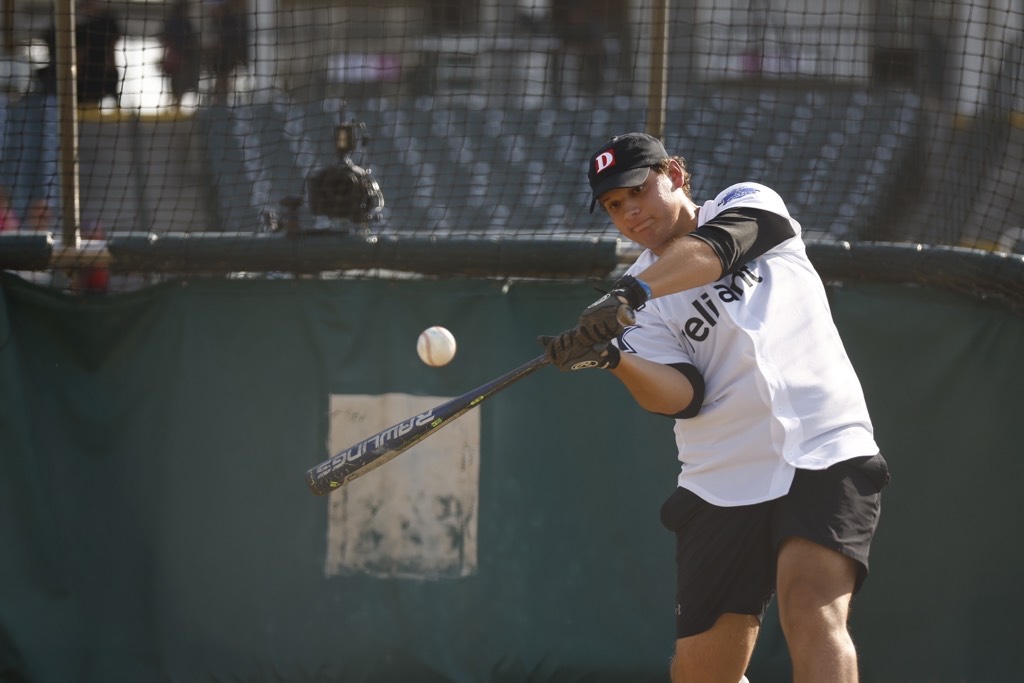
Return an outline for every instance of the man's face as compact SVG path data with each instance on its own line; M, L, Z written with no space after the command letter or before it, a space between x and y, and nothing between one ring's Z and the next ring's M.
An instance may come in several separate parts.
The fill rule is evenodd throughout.
M681 169L673 161L667 174L651 170L644 182L638 186L618 188L606 192L600 196L599 203L606 211L615 226L623 236L658 254L668 242L692 229L687 220L680 220L684 205L685 194L682 189Z

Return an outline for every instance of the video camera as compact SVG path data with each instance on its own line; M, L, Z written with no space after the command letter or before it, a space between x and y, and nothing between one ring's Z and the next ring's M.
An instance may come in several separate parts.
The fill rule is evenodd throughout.
M380 220L384 202L383 194L370 169L354 164L349 155L365 137L365 123L353 120L336 126L334 140L340 163L310 173L307 179L308 199L310 210L314 215L346 220L364 225L373 220Z

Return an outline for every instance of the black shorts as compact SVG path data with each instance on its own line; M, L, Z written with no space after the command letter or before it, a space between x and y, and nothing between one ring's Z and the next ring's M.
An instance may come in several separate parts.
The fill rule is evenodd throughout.
M775 592L777 554L782 541L790 537L801 537L850 557L860 566L854 592L858 591L867 575L870 544L879 520L881 491L890 479L887 464L881 455L854 458L821 470L797 470L787 496L755 505L728 507L713 506L686 489L678 488L661 507L661 522L677 536L677 600L676 605L677 639L708 631L722 613L750 614L762 619Z

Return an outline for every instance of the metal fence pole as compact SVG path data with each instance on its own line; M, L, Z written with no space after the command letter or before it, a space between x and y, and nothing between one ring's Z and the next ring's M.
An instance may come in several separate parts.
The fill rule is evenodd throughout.
M55 71L57 94L59 144L58 151L58 171L61 194L62 244L63 249L77 249L79 245L80 206L78 166L78 120L76 75L77 69L74 6L73 0L54 0L56 59L52 60Z
M650 39L651 51L648 96L646 133L661 139L663 137L666 114L668 67L669 9L669 0L654 0L651 11L651 34Z

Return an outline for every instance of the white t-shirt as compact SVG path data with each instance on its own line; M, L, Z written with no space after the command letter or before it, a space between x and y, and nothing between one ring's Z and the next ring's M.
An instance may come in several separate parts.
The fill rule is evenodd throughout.
M846 459L879 453L862 389L834 324L822 282L807 257L799 223L793 220L778 193L754 182L732 185L699 209L698 226L727 209L749 207L770 211L790 220L796 235L712 284L651 300L637 313L636 326L628 328L618 343L623 350L660 363L692 363L705 379L705 398L698 416L676 420L675 433L681 468L677 483L713 504L724 506L748 505L780 497L788 492L796 469L822 469ZM627 272L636 275L656 261L658 256L646 250Z

